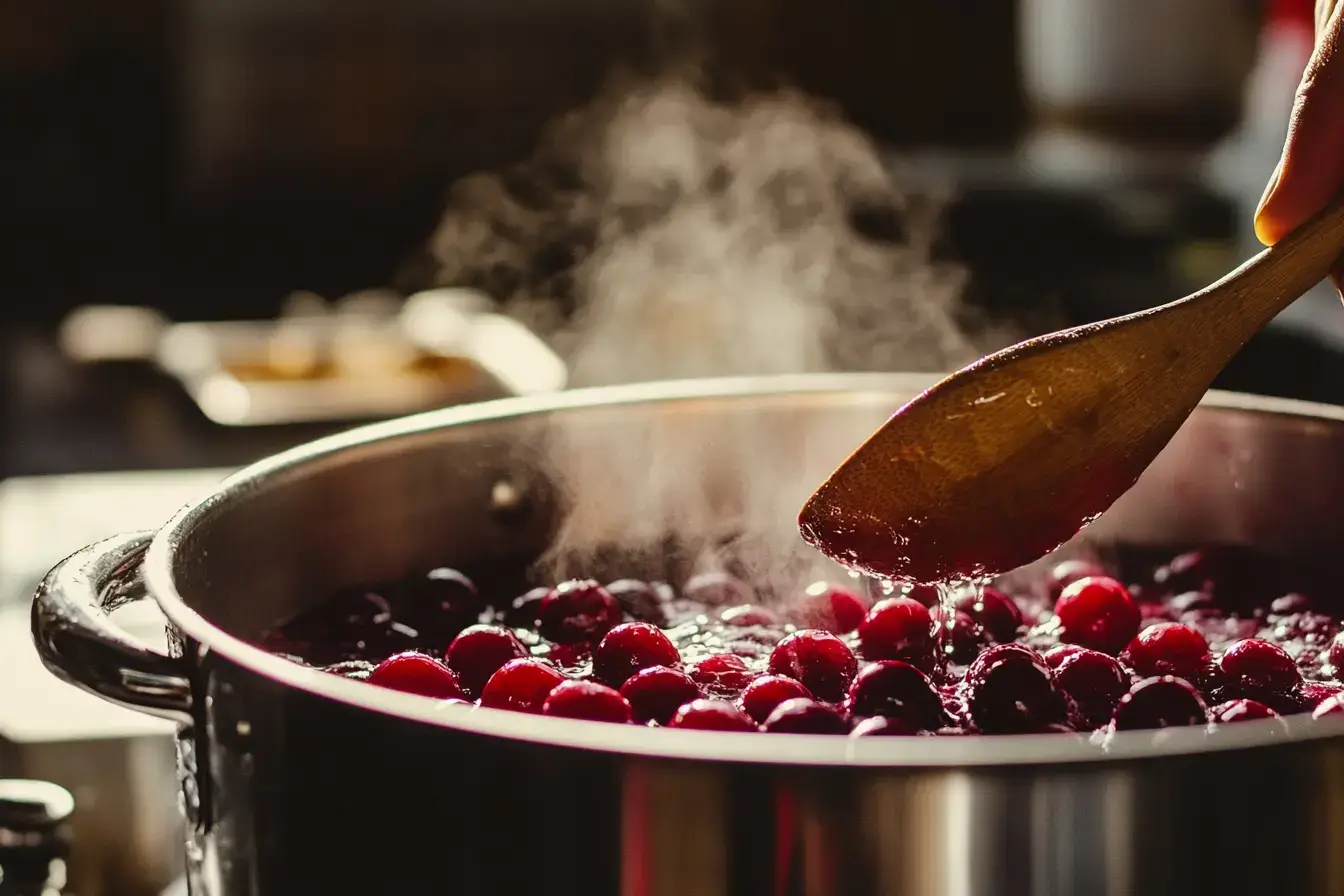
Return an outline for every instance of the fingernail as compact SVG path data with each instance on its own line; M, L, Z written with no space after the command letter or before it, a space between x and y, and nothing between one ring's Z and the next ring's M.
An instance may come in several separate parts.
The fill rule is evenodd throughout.
M1272 172L1255 212L1255 217L1258 220L1272 197L1278 185L1281 176L1283 165L1283 161L1281 157Z

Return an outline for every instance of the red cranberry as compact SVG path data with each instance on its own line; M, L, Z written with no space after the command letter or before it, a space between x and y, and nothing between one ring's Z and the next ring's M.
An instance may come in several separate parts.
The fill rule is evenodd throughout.
M1067 722L1069 707L1065 697L1056 687L1051 670L1040 655L1024 645L1012 643L989 647L968 669L965 681L967 709L971 719L980 731L987 734L1027 733L1037 731L1044 725Z
M1054 647L1044 653L1043 658L1050 669L1058 669L1062 662L1069 657L1086 650L1086 648L1070 644L1062 644Z
M915 736L921 734L923 730L900 719L878 716L874 716L858 723L850 733L852 737L885 736Z
M446 655L447 664L456 672L465 693L474 696L479 696L481 690L498 669L511 660L527 656L527 650L512 632L500 626L477 624L463 630L449 645Z
M927 608L939 607L942 602L942 593L937 585L929 584L914 584L905 587L898 596L914 600Z
M1101 565L1093 561L1082 559L1073 559L1056 564L1047 574L1046 582L1050 600L1057 600L1063 590L1075 582L1082 579L1105 576L1107 572Z
M1118 703L1112 718L1112 726L1117 730L1136 730L1205 725L1209 721L1207 706L1193 686L1181 679L1171 676L1160 676L1146 679L1136 684Z
M480 700L481 706L536 714L541 712L546 699L557 686L568 679L560 672L551 666L537 659L525 658L510 660L493 674L482 690Z
M835 634L844 634L855 630L863 621L867 612L867 602L853 591L824 582L818 582L807 588L796 612L798 623L805 627L826 631Z
M424 579L412 584L403 595L396 598L394 612L398 619L417 631L422 639L441 645L447 642L464 628L478 621L485 606L473 582L461 572L447 567L431 571Z
M801 682L818 699L834 703L843 700L846 692L857 671L857 660L850 648L835 635L816 630L801 630L787 636L775 647L770 656L768 669L771 673L789 676Z
M1344 687L1338 685L1314 682L1304 682L1300 689L1301 702L1306 709L1314 708L1326 700L1344 691Z
M440 699L459 698L463 696L458 679L454 672L434 659L421 653L407 652L391 656L379 663L369 674L367 681L385 688Z
M831 706L804 698L796 698L785 701L777 706L763 724L763 729L769 733L798 734L847 734L849 729L848 723L842 714Z
M1280 717L1278 713L1264 704L1257 701L1246 699L1236 699L1219 705L1211 711L1211 715L1215 722L1224 723L1261 720Z
M551 644L545 655L546 659L563 671L577 673L581 671L583 666L591 662L592 656L592 650L590 645L586 643L571 643L569 644Z
M1090 728L1100 728L1109 721L1120 698L1130 689L1130 679L1114 658L1100 652L1082 649L1065 658L1054 671L1057 685L1074 703L1085 725Z
M545 699L542 710L543 714L573 719L617 723L628 723L631 719L631 705L617 690L591 681L570 680L559 683Z
M1220 660L1221 670L1229 682L1241 692L1260 694L1287 694L1301 683L1300 673L1293 659L1280 647L1262 639L1252 638L1240 641L1227 648Z
M685 599L699 603L709 607L718 607L751 603L756 598L753 589L736 577L724 572L708 572L696 575L687 581L682 589L682 594Z
M812 698L812 694L800 681L781 675L765 675L755 679L745 689L740 700L743 710L758 723L762 723L781 703L798 698Z
M926 672L932 671L933 658L932 618L928 608L912 598L900 597L883 600L875 605L858 628L859 644L867 660L900 660L909 663Z
M643 723L652 721L662 725L668 724L681 706L701 697L700 689L684 672L664 666L655 666L641 670L632 676L622 685L620 692L630 703L635 721Z
M1124 585L1112 578L1097 576L1077 580L1064 589L1055 605L1055 613L1062 627L1061 640L1112 655L1120 653L1137 633L1141 619L1139 611Z
M1312 719L1320 719L1329 716L1344 716L1344 694L1338 694L1328 698L1316 706L1312 713Z
M670 727L688 729L737 732L757 731L757 725L751 718L733 704L719 700L697 699L680 706L670 723Z
M690 676L706 693L723 697L737 697L750 684L754 676L741 657L731 654L711 654L695 664L689 671Z
M1023 622L1021 612L1014 600L1002 592L988 586L976 591L964 594L957 598L954 604L955 609L968 614L984 627L992 640L998 643L1006 643L1014 640Z
M612 582L606 586L607 591L619 602L625 615L634 621L649 623L658 626L665 626L668 622L661 597L652 585L636 579L621 579Z
M719 615L720 621L729 626L738 627L768 626L778 624L779 618L774 612L766 608L751 604L745 604L723 610Z
M1344 676L1344 631L1335 635L1330 645L1328 656L1328 661L1334 669L1337 676Z
M1140 678L1145 678L1170 674L1194 683L1198 681L1211 661L1211 654L1204 636L1190 626L1174 623L1159 623L1141 631L1129 644L1122 657Z
M542 586L532 589L512 601L509 611L505 615L505 620L510 625L515 627L532 629L536 627L541 604L551 591L549 587Z
M619 625L609 631L602 639L593 656L593 672L596 678L617 689L639 670L655 666L676 666L680 660L680 655L675 646L661 630L649 623L633 622Z
M609 631L621 622L622 610L619 602L596 581L577 579L557 585L543 600L538 612L538 630L543 637L558 643L597 643Z
M989 641L982 625L966 612L956 611L953 619L953 623L948 634L947 652L950 659L955 663L964 665L972 663Z
M854 679L849 689L845 704L846 709L853 717L880 716L897 719L908 726L918 729L935 730L944 724L941 698L923 673L909 664L899 661L880 661L867 666Z

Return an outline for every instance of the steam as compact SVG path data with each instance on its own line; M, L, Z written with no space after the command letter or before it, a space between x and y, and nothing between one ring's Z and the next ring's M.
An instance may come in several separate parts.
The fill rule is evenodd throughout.
M480 287L552 342L568 362L574 387L697 377L847 371L940 371L954 368L1011 339L962 305L963 270L933 261L938 203L902 189L868 137L816 103L793 92L765 95L730 104L711 101L688 80L668 79L615 89L556 123L531 161L509 172L476 176L460 184L431 243L438 284ZM823 567L796 535L795 516L805 496L892 408L874 408L873 417L803 431L788 410L706 417L688 406L635 428L614 413L611 428L562 429L551 434L551 461L573 503L550 558L560 574L584 567L601 545L657 543L668 534L691 547L698 567L730 566L777 591L793 590Z

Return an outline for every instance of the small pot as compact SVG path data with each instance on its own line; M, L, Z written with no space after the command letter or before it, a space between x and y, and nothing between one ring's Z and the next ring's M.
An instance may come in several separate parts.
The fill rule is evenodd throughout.
M260 632L344 584L387 579L444 564L524 570L559 536L579 546L617 530L634 531L661 506L660 523L696 536L686 511L711 481L721 502L713 517L788 531L793 517L751 497L766 495L791 508L860 437L929 381L903 376L824 376L630 387L505 401L432 413L324 440L252 466L154 532L131 533L85 548L53 570L35 597L32 630L44 662L59 676L107 699L176 721L194 894L572 893L593 896L912 894L1338 894L1344 885L1337 849L1344 840L1344 725L1291 719L1286 735L1272 723L1242 723L1211 738L1193 730L1122 734L1104 748L1067 736L872 738L730 734L623 727L437 704L302 667L251 645ZM1089 539L1158 545L1241 541L1305 562L1344 545L1344 410L1214 393L1135 488L1089 530ZM107 611L148 595L167 616L172 650L156 653L117 630ZM680 485L602 503L606 516L577 513L588 488L655 482L660 448L670 443ZM705 460L707 445L757 458L726 480ZM730 499L756 510L735 516Z

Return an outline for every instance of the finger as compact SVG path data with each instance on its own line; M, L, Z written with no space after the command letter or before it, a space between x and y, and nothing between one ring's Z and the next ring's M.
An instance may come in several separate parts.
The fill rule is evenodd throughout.
M1256 215L1256 233L1263 243L1273 244L1316 212L1344 186L1344 45L1344 3L1334 10L1305 71L1295 101L1282 159Z
M1344 301L1344 256L1341 257L1331 274L1331 280L1339 293L1342 301Z

